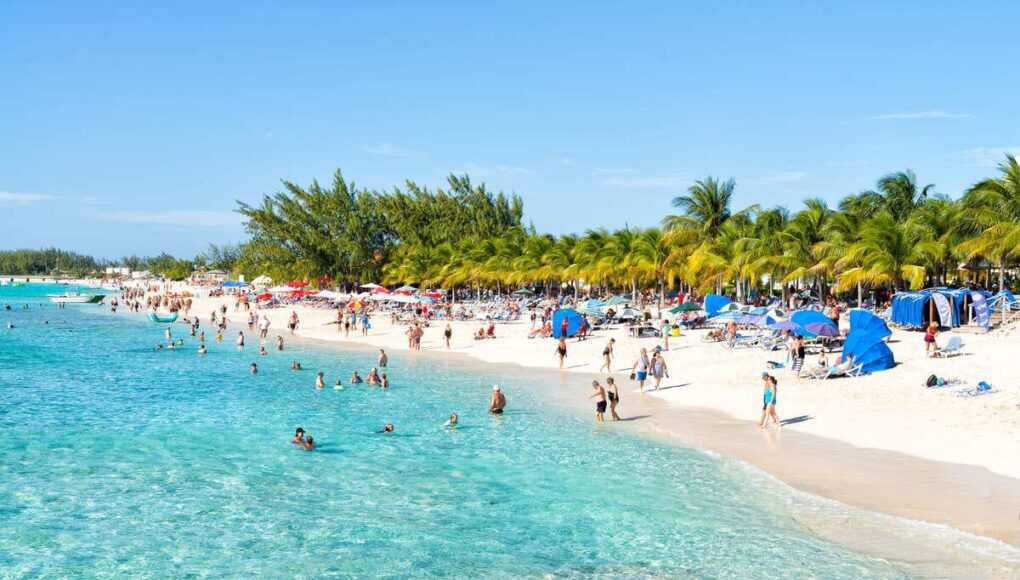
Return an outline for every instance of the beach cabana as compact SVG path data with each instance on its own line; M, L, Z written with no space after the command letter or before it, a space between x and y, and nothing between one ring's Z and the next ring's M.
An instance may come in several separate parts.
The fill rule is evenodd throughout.
M795 312L790 316L790 320L799 325L803 329L797 333L808 338L814 338L819 335L815 332L808 331L808 325L813 324L823 324L835 328L838 335L838 328L831 319L819 311L811 310L801 310Z
M567 335L563 338L574 336L580 330L582 315L573 309L567 308L556 310L553 314L552 325L554 338L561 338L561 329L563 320L567 319Z
M724 296L715 294L709 294L705 297L704 304L704 309L709 317L715 316L717 314L727 305L733 303L730 299Z
M895 366L894 355L884 340L892 334L884 321L867 310L863 309L852 309L849 314L850 322L850 331L843 348L843 356L851 355L855 365L862 365L861 372L870 373L889 369Z
M924 328L932 321L936 321L942 326L953 327L970 323L972 298L969 290L963 289L938 288L918 291L906 291L895 294L892 299L891 321L906 328ZM944 317L939 311L950 313Z

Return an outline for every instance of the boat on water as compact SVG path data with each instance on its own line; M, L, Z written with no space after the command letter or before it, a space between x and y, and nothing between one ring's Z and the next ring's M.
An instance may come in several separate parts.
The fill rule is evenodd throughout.
M172 323L176 321L178 317L178 312L172 312L167 316L159 316L154 312L150 312L149 317L150 321L157 323Z
M66 292L63 294L51 294L47 296L50 301L55 303L72 304L100 304L106 296L102 294L91 294L75 292Z

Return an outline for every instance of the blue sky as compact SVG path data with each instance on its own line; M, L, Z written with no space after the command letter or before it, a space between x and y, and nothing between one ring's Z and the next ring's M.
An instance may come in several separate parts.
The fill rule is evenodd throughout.
M807 2L445 3L245 2L241 3L15 2L0 7L0 248L54 245L109 257L165 251L193 255L208 244L244 239L234 201L255 202L285 179L304 184L340 168L359 185L387 189L408 179L438 187L449 172L464 172L494 188L521 194L527 216L540 230L561 233L595 227L654 226L692 180L712 175L737 179L737 206L755 203L796 207L807 197L820 196L834 203L846 194L871 187L880 175L909 167L953 197L979 178L991 175L1005 151L1020 153L1018 3L898 2Z

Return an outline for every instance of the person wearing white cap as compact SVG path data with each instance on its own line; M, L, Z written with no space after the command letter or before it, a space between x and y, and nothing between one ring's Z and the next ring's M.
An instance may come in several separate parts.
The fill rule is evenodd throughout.
M489 408L490 413L495 414L503 414L506 403L506 398L498 385L493 386L493 391Z

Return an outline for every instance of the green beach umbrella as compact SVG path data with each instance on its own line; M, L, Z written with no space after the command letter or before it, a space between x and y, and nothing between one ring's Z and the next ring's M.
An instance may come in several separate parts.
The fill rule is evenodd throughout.
M670 314L675 314L683 312L692 312L701 310L701 308L698 304L694 303L683 303L669 310Z
M630 303L631 301L630 299L620 296L613 296L606 301L602 306L613 306Z

